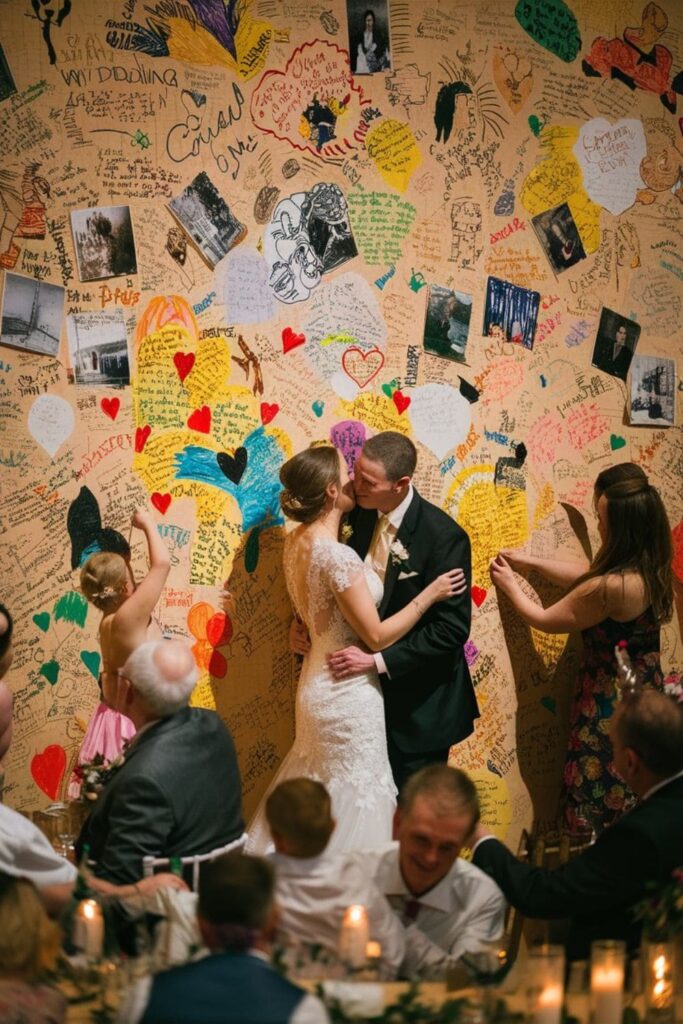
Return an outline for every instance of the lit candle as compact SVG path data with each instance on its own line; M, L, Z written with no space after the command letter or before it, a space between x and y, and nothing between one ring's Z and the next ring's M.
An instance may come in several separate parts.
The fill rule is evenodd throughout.
M379 942L370 940L366 943L366 959L369 961L381 959L382 948Z
M621 1024L622 1016L624 973L623 965L616 964L592 965L591 976L591 986L593 1017L595 1021L601 1024Z
M538 992L535 1009L532 1009L531 1024L560 1024L564 993L562 985L558 984L548 984Z
M648 943L646 947L647 959L647 980L646 985L648 1013L648 1019L664 1022L674 1020L673 956L669 946L663 943Z
M92 899L81 900L77 907L74 919L72 939L74 946L90 958L97 959L101 957L104 943L104 921L101 909L96 900Z
M564 981L565 959L564 949L560 946L549 945L530 948L527 959L528 983L527 987L529 1018L531 1024L560 1024L564 999Z
M369 935L369 927L367 913L365 907L361 905L350 905L344 914L340 931L339 944L339 954L341 959L352 968L360 968L364 966L366 961L366 952Z

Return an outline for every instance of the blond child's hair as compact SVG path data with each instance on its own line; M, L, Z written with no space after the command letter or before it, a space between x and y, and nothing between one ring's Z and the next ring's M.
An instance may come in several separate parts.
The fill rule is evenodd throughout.
M120 554L109 552L99 552L90 556L81 568L80 577L81 590L88 600L104 613L109 612L119 603L128 579L128 565Z
M266 800L265 813L271 832L279 834L287 841L289 855L300 858L307 858L319 855L326 847L334 827L330 797L324 785L314 780L302 777L285 780L276 787Z
M56 923L50 920L34 885L29 881L0 872L0 919L2 923L0 930L0 973L10 975L21 975L28 980L36 979L46 971L54 970L60 946L60 932Z

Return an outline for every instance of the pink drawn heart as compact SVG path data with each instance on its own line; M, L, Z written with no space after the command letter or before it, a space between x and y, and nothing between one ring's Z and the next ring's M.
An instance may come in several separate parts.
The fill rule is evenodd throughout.
M113 420L115 420L118 414L120 406L120 402L119 398L105 398L107 397L101 399L101 408L106 415Z
M383 366L385 361L383 353L376 347L365 352L356 346L351 346L345 349L342 358L342 366L347 375L362 389L375 378Z
M54 802L57 798L66 768L66 754L64 748L56 744L50 744L40 753L35 755L31 760L30 769L32 777L37 786Z

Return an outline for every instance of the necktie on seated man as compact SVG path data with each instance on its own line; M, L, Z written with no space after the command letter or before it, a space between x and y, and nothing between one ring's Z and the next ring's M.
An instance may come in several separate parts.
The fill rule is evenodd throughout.
M402 918L403 924L406 925L416 921L417 918L422 905L418 900L406 898L405 897Z
M372 567L383 582L384 581L391 545L394 541L396 532L389 519L386 515L380 514L370 550L370 559Z

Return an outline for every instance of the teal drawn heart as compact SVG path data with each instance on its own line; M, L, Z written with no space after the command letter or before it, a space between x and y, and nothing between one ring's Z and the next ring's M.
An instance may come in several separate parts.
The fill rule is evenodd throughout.
M382 384L381 389L385 395L391 399L395 390L397 389L398 385L398 381L395 379L388 383Z
M48 682L52 685L56 683L59 675L60 667L57 661L52 660L40 666L39 673L46 678Z
M94 677L96 679L98 678L101 659L100 653L97 651L80 651L80 657L82 661Z
M610 447L614 451L626 446L626 440L622 437L611 433L610 440Z
M47 632L50 624L50 615L48 612L36 613L32 618L32 620L39 629L44 632Z
M317 400L312 403L312 409L315 415L319 418L322 416L324 409L324 402L320 400Z
M540 703L549 711L554 714L556 713L556 700L550 696L542 697Z

